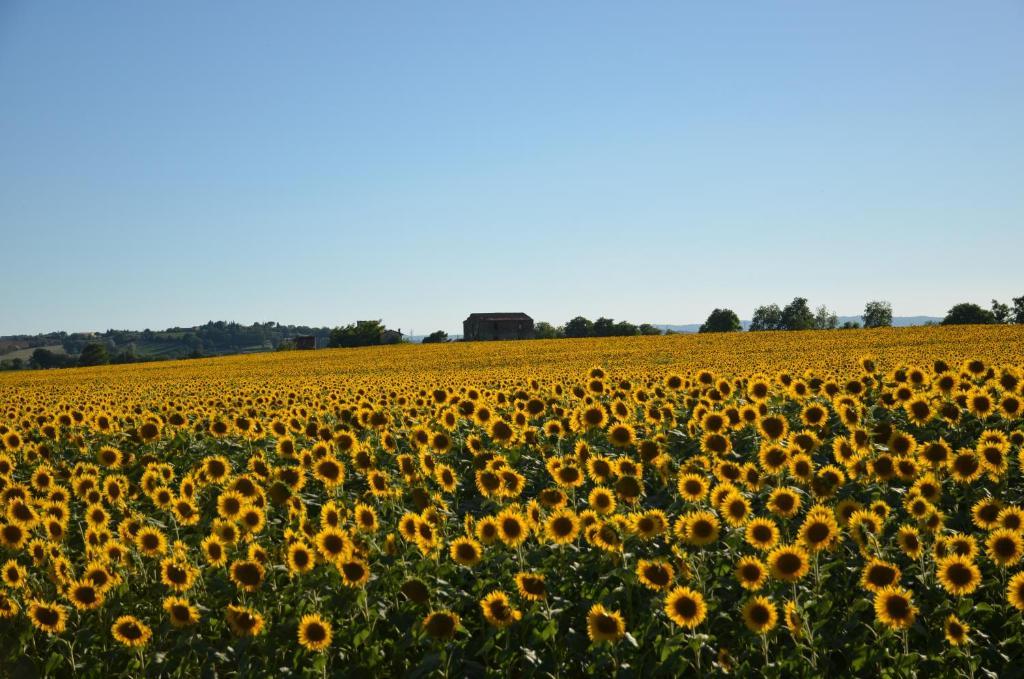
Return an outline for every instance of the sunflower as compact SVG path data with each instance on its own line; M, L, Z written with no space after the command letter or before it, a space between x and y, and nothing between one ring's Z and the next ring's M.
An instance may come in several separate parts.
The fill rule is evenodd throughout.
M451 542L449 551L452 559L461 565L466 566L473 566L480 562L483 549L480 543L476 540L468 536L464 536L456 539Z
M928 421L932 419L935 413L926 397L918 395L903 404L904 410L906 411L908 420L919 426L925 425Z
M92 581L83 579L71 583L66 594L67 598L74 607L81 611L92 610L100 607L104 603L104 598L103 594Z
M1006 594L1008 603L1020 611L1024 611L1024 570L1011 577L1007 585Z
M789 430L788 423L785 418L780 415L768 415L761 418L757 424L758 430L764 438L770 441L777 441L785 437Z
M692 629L701 624L706 617L707 609L703 595L685 586L678 586L667 595L664 608L667 616L675 623L681 627Z
M493 544L499 540L499 531L496 519L488 516L482 518L476 522L475 533L479 541L484 545L489 545Z
M718 539L720 531L720 525L716 516L712 512L703 511L681 516L681 521L677 523L677 533L682 526L683 530L681 537L690 544L696 546L703 546L711 544Z
M787 628L793 637L798 639L803 637L804 632L803 627L803 620L796 601L787 601L784 606L784 620Z
M1016 564L1024 554L1024 539L1018 531L1002 528L990 533L986 541L987 553L990 559L1000 566L1005 567Z
M786 448L777 443L771 442L763 442L758 453L758 461L765 473L771 475L777 475L783 470L787 468L790 459L790 455Z
M597 486L591 490L588 496L588 505L595 511L600 514L609 514L615 511L616 507L616 501L612 492L608 489L601 486Z
M166 552L166 539L164 535L157 527L146 526L139 529L135 537L135 542L136 546L141 553L146 556L157 556Z
M214 535L210 535L201 541L200 548L208 564L212 566L221 566L227 563L227 554L224 544L218 536Z
M683 499L688 502L699 502L708 494L708 484L705 478L697 474L691 473L684 473L679 476L677 483L677 489Z
M525 519L521 513L512 508L507 508L499 513L496 519L498 530L498 537L508 546L514 548L522 544L528 536L528 527Z
M815 507L809 512L799 531L799 538L802 544L812 551L832 548L836 541L839 533L838 525L831 511L824 508Z
M755 633L764 634L773 629L777 625L778 614L774 603L766 597L760 596L754 596L742 607L742 618L748 629Z
M337 528L325 528L318 532L315 538L315 542L318 550L325 560L332 562L339 560L348 554L352 548L351 541L345 531Z
M562 489L550 487L538 492L538 499L543 506L548 509L555 510L565 507L568 503L568 497Z
M755 557L745 556L738 561L735 572L736 577L742 588L752 591L758 590L762 587L768 576L768 569L764 562Z
M405 512L398 522L398 533L403 539L409 542L415 542L418 535L418 525L420 521L419 515L413 512Z
M797 491L791 488L783 487L774 490L770 493L767 506L772 513L783 518L790 518L794 516L799 512L801 505L801 501Z
M636 574L640 582L646 587L654 591L658 591L663 590L671 584L674 577L674 569L667 561L659 560L653 560L639 559L636 569Z
M935 505L923 497L919 496L911 496L909 492L905 502L906 512L919 521L923 521L936 510Z
M616 482L614 486L616 495L619 499L632 504L637 502L643 491L643 484L639 476L628 474L622 474Z
M592 642L616 642L624 636L626 631L625 622L620 612L607 609L600 604L594 604L588 612L587 619L588 636Z
M995 409L996 405L991 395L981 388L974 388L966 396L968 410L975 416L981 420L989 416Z
M185 562L172 558L167 558L161 561L161 582L174 591L179 593L184 592L191 588L198 574L198 569Z
M771 393L771 383L769 379L761 375L755 375L747 382L747 393L751 400L760 403L767 400Z
M429 601L430 595L429 587L419 579L411 579L406 581L401 585L400 590L404 596L414 603L423 604Z
M998 525L999 512L1002 508L1002 504L997 498L984 498L973 504L971 508L971 520L983 531L988 531Z
M626 448L634 444L636 440L636 430L631 426L622 422L611 425L607 430L607 436L610 443L617 448Z
M255 592L261 585L263 581L265 573L265 569L259 561L246 559L247 560L238 560L232 563L229 570L231 581L240 589L246 592Z
M504 628L521 619L522 615L520 611L512 607L508 596L502 591L493 591L480 600L480 606L486 621L491 625L498 628Z
M300 540L289 544L286 558L289 573L294 574L300 574L309 572L315 567L315 554L306 542Z
M545 533L549 540L557 544L569 544L575 540L579 532L580 524L577 515L570 509L560 509L550 514L545 521Z
M522 598L532 601L539 601L545 599L547 595L546 583L544 575L537 573L518 572L515 577L517 589Z
M945 590L955 596L961 596L972 593L978 586L981 580L980 570L971 558L957 554L953 554L938 561L936 566L938 579Z
M755 548L762 551L766 551L771 549L777 544L779 536L779 530L775 522L769 518L763 517L758 517L751 520L747 525L745 531L745 538L746 542Z
M897 587L886 587L875 594L874 605L877 620L888 627L895 629L905 629L910 627L916 618L917 608L912 605L912 595L910 590Z
M997 524L1001 527L1013 530L1020 531L1024 530L1024 510L1015 506L1009 506L1000 510L997 516Z
M198 608L192 604L186 599L174 596L168 596L163 600L162 607L167 613L172 626L180 628L190 626L198 623L200 619L200 614Z
M324 651L332 642L332 625L319 614L314 613L304 615L299 622L297 633L298 641L300 645L310 651L317 652Z
M329 454L318 460L314 463L312 471L314 476L324 484L325 488L331 489L343 484L345 477L345 469L342 461L334 456Z
M219 516L227 520L235 520L239 518L241 514L249 505L249 500L238 492L229 490L221 493L218 498L217 503L217 511Z
M610 460L606 456L594 454L588 457L586 464L587 473L595 483L600 484L607 483L616 472ZM579 455L579 448L576 453ZM582 441L578 443L586 443Z
M251 608L237 605L228 605L226 612L226 618L229 626L235 636L242 637L252 637L257 636L262 632L264 625L264 618L260 613Z
M0 569L0 580L2 580L3 584L10 588L15 589L21 588L26 586L27 570L13 559L11 559L4 563L2 569Z
M366 562L360 559L347 557L338 561L336 565L345 586L354 588L363 586L368 581L370 574L370 570Z
M20 607L16 601L3 592L0 592L0 620L11 619L18 615L20 611Z
M651 509L644 512L632 514L630 518L632 532L643 539L648 540L664 532L668 526L668 519L666 515L662 510L656 509Z
M733 450L732 442L729 436L723 433L710 432L706 432L701 438L700 442L702 451L709 454L720 456L726 456Z
M905 554L910 558L915 559L919 557L923 550L919 532L915 526L905 525L900 527L897 533L897 542L901 550Z
M972 482L981 476L984 470L977 453L973 450L966 448L961 448L947 463L948 468L953 479L961 483L967 484Z
M125 615L117 618L111 628L111 632L114 638L120 643L129 647L141 647L147 644L152 635L151 629L136 617L129 615Z
M749 501L741 494L737 492L733 492L724 498L718 507L720 511L724 516L726 521L732 526L736 527L741 526L747 522L751 511L751 507Z
M454 637L460 624L460 617L454 612L447 610L433 611L426 616L422 622L422 627L429 636L436 639L450 639Z
M33 599L29 601L28 616L33 626L42 631L52 634L60 634L65 630L67 617L67 608L61 605L40 600Z
M944 626L945 637L950 644L954 646L959 646L969 642L968 636L970 629L968 625L964 623L955 615L951 614L945 619Z
M5 448L12 451L16 451L22 446L22 437L15 431L11 430L6 432L3 436L2 443Z
M772 577L785 582L794 582L805 576L809 571L809 561L807 551L801 546L794 544L792 545L784 545L777 547L770 552L767 558Z
M607 419L607 414L604 408L599 405L591 405L577 412L575 420L581 430L594 429L603 427Z
M863 568L860 582L862 587L873 593L877 593L888 587L899 585L901 570L895 565L873 557Z
M437 482L444 492L449 493L454 492L458 485L458 477L452 468L445 464L436 464L434 475Z

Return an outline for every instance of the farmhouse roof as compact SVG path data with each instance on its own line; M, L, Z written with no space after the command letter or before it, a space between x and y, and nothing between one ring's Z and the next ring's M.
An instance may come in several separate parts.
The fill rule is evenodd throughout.
M465 320L508 321L532 321L533 319L528 315L521 312L492 312L488 313L473 313Z

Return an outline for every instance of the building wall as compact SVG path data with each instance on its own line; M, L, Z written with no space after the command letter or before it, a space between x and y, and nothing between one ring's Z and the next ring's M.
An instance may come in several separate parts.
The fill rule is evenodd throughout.
M470 340L503 340L528 339L534 337L534 329L532 321L521 320L517 321L491 321L483 319L464 320L464 338Z
M401 332L390 330L385 330L381 332L380 339L381 344L393 344L401 342L402 336Z

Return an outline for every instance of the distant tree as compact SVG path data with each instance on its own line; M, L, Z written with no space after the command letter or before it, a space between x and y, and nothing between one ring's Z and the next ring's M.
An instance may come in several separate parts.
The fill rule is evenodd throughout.
M1013 298L1012 322L1019 324L1024 324L1024 296Z
M447 333L441 329L430 334L423 338L422 343L426 344L431 343L442 343L447 342L449 338Z
M757 307L754 312L749 329L751 331L760 331L779 330L784 329L783 323L782 310L775 304Z
M740 331L742 328L739 318L732 310L715 308L710 314L704 323L699 328L699 333L728 332L733 332Z
M634 324L625 321L621 321L614 324L612 331L612 336L635 336L640 334L639 327Z
M862 325L856 321L845 321L840 328L845 330L848 329L859 329Z
M541 321L536 324L535 329L535 338L540 339L555 339L564 337L565 333L563 327L556 327L547 322Z
M128 345L126 348L112 355L110 359L110 363L115 364L133 363L138 361L138 357L136 355L132 345Z
M816 309L814 317L814 329L827 330L835 329L838 323L837 315L828 309L825 305L821 305Z
M972 303L960 303L951 308L942 322L943 325L969 324L992 324L996 322L992 312Z
M593 323L593 335L596 337L607 337L615 335L615 323L613 319L604 317L600 317Z
M351 347L379 345L381 332L385 329L380 319L368 321L360 321L346 326L333 329L330 334L329 347Z
M48 369L62 366L64 357L50 350L43 348L38 348L33 351L29 361L29 367L36 369Z
M19 357L16 357L12 359L4 359L0 360L0 370L4 371L19 370L25 368L23 359Z
M594 323L585 317L577 316L565 324L564 333L566 337L573 338L589 337L594 335Z
M1011 310L1009 306L998 302L997 300L993 299L991 306L991 313L992 313L996 323L1002 324L1012 322Z
M78 362L79 366L95 366L108 364L110 361L109 355L105 346L99 343L89 343L83 349L79 357Z
M787 330L806 330L815 328L815 317L808 305L806 298L796 297L782 311L782 327Z
M892 327L892 308L890 303L886 301L870 301L866 303L863 315L864 327L867 328L888 327Z
M648 323L644 323L639 326L639 331L641 335L661 335L662 333L661 329L651 324Z

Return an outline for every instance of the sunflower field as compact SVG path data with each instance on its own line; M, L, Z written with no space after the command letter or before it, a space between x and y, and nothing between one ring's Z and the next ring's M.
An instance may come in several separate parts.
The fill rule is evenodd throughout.
M601 676L763 674L769 676L1013 676L1024 671L1024 328L978 326L377 347L0 375L0 676Z

